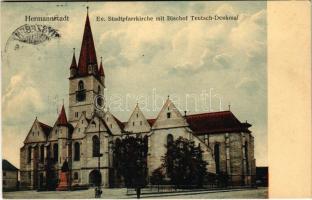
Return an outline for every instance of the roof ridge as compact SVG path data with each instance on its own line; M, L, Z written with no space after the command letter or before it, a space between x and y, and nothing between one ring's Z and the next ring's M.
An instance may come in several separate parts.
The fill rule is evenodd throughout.
M186 115L187 117L191 116L190 117L194 116L207 115L215 114L228 113L232 113L230 114L234 115L231 111L227 110L228 111L220 111L212 112L198 113Z
M51 126L42 122L38 120L38 123L41 125L46 126L50 128L53 128Z

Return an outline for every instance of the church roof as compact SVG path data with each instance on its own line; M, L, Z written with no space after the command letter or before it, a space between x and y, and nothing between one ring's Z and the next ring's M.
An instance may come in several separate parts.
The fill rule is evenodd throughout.
M248 129L251 125L247 123L241 123L234 115L231 111L223 111L219 112L203 113L199 114L187 115L186 118L187 121L193 131L198 134L211 133L220 133L241 132L250 132Z
M90 22L88 14L87 15L84 30L82 42L79 59L78 64L78 75L83 76L84 76L88 74L88 66L89 64L96 65L96 70L97 68L97 62L96 53L95 49L94 42L91 29Z
M151 127L153 125L156 120L157 119L147 119L147 121L150 125Z
M116 121L121 130L123 130L125 126L125 123L122 122L116 117L112 114L112 115Z
M18 170L15 166L5 159L2 159L2 170L5 171L17 171Z
M50 126L39 121L38 122L38 123L42 129L46 136L48 136L51 130L52 130L52 126L51 128Z
M62 125L66 126L68 125L65 109L63 104L61 111L57 120L57 125Z
M214 112L195 114L190 115L186 115L186 119L192 131L193 131L197 134L222 133L239 132L246 132L250 133L251 132L247 129L252 125L248 123L241 123L235 116L231 111L222 111L220 112ZM147 119L147 120L151 127L155 123L156 119Z

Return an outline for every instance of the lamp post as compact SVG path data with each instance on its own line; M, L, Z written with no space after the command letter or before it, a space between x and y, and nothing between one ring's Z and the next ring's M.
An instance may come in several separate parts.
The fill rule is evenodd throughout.
M100 157L102 156L101 151L101 147L100 149L101 145L100 146L101 142L100 129L100 117L99 120L99 125L98 134L99 142L98 146L99 150L98 149L99 153L98 151L99 154L97 155L98 157L98 171L101 175L100 170ZM102 193L101 187L101 183L99 182L95 191L95 196L96 198L100 198ZM96 124L93 120L92 124L96 126Z

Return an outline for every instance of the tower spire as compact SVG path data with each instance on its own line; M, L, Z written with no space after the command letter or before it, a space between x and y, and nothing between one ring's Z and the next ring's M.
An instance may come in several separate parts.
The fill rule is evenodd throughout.
M79 59L78 64L78 74L81 75L87 75L88 73L88 66L91 65L95 65L97 70L97 67L98 69L96 54L93 37L90 24L89 15L88 11L89 7L87 7L87 13L84 30L82 42Z
M73 55L72 62L70 68L70 69L75 68L77 68L77 64L75 56L75 48L73 48Z
M104 76L105 77L104 69L103 66L102 61L102 57L100 57L101 59L100 63L99 74L100 76Z
M66 126L68 124L65 110L64 105L63 103L62 108L57 121L57 124L60 125Z

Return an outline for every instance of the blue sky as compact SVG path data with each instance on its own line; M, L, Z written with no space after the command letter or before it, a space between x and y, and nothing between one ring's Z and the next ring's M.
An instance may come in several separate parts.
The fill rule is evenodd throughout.
M220 110L220 100L222 110L226 110L231 103L231 111L242 121L247 121L253 125L251 129L255 138L255 154L258 165L267 165L267 119L266 16L266 2L138 2L134 3L108 2L106 3L88 3L90 10L90 20L98 59L103 58L107 89L106 96L111 112L123 121L127 120L138 101L147 118L156 117L163 100L170 96L182 112L187 109L189 113L196 113ZM1 37L2 43L2 148L3 156L19 167L19 151L36 115L40 121L52 125L57 118L57 107L61 106L63 100L68 106L68 86L69 68L72 56L72 48L76 48L76 58L79 54L86 13L86 3L22 3L2 3ZM46 24L58 29L61 35L61 39L52 39L38 45L25 44L7 40L15 29L25 24L25 16L53 16L57 14L69 16L69 22L29 22L29 24ZM205 16L216 15L239 15L239 21L157 22L96 22L96 16L170 16L187 15ZM203 91L212 95L211 104L199 100ZM152 97L155 92L159 101L156 109L152 109ZM21 46L18 50L13 50L17 43Z

